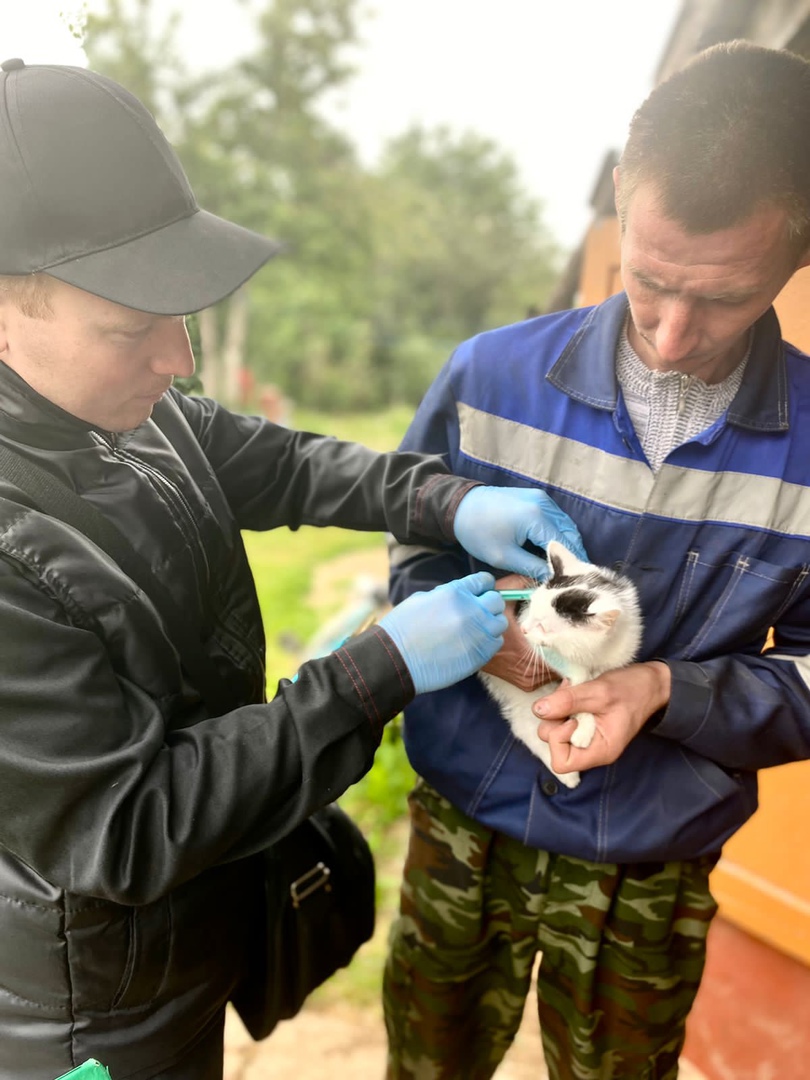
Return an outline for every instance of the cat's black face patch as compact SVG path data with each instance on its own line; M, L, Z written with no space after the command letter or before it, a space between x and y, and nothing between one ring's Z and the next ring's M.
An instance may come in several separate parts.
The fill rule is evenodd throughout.
M552 605L557 614L574 624L583 624L591 618L589 611L590 606L596 598L594 593L587 590L572 588L553 598Z

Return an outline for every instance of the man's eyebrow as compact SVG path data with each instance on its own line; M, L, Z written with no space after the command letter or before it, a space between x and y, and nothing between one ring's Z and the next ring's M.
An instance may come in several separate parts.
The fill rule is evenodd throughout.
M742 303L752 298L757 290L751 289L742 289L740 290L727 290L709 291L704 293L696 294L696 298L711 301L736 302ZM645 271L631 263L627 267L633 277L642 284L660 292L677 292L662 282L657 280Z
M666 291L666 286L662 283L656 280L645 271L631 263L629 263L628 270L632 276L641 283L661 291Z

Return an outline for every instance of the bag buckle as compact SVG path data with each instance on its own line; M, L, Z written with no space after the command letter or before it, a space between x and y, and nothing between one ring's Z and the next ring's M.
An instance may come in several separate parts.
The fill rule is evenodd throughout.
M298 908L303 900L322 886L328 892L332 890L330 882L331 870L325 863L319 861L310 869L290 884L290 893L294 909Z

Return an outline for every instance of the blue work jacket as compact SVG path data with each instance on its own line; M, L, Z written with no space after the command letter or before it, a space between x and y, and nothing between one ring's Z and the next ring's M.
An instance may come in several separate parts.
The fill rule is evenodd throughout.
M639 443L614 373L616 346L627 311L627 297L620 293L597 307L552 314L479 335L459 346L431 387L404 439L402 447L442 454L452 472L494 485L535 485L544 489L577 524L591 560L626 573L637 585L645 623L639 660L664 659L673 673L671 700L612 765L584 771L579 788L566 789L512 733L476 676L443 691L419 696L405 711L405 744L415 770L465 813L532 846L600 862L659 861L715 853L757 808L756 769L810 757L810 367L808 357L784 342L772 309L758 321L741 387L727 412L700 435L673 450L654 474ZM392 599L481 568L462 556L425 548L392 546ZM771 626L776 647L763 653Z

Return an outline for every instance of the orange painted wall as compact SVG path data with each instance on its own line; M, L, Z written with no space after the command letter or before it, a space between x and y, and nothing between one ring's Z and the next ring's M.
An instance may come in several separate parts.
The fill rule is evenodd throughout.
M796 273L779 295L774 304L779 318L784 339L810 354L810 267L806 267Z
M760 810L727 844L712 879L712 891L725 918L810 965L810 848L803 835L810 817L810 762L801 762L759 772Z
M599 303L607 297L621 290L619 251L620 232L616 216L598 218L590 227L585 237L577 306L588 306Z
M804 836L810 817L810 762L803 762L760 772L760 809L741 831L729 841L712 879L712 887L725 919L810 966L810 846ZM596 219L585 237L578 302L581 306L598 303L622 288L619 272L619 225L613 216ZM775 302L784 338L810 354L810 267L797 272Z

